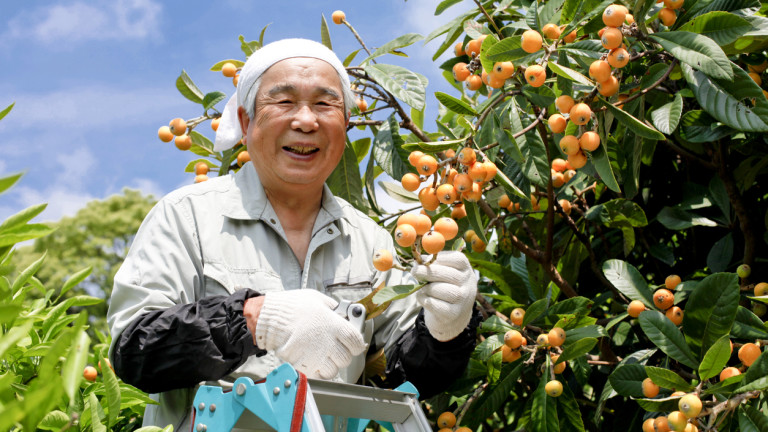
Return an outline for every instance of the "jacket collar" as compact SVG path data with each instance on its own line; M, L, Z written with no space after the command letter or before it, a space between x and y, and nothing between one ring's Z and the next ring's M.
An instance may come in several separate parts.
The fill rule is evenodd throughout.
M234 186L230 191L229 197L224 204L221 215L232 219L243 220L259 220L268 218L275 213L269 202L255 167L249 162L242 167L237 173L231 175ZM318 222L325 218L328 223L343 218L342 209L328 186L324 183L320 212L318 216Z

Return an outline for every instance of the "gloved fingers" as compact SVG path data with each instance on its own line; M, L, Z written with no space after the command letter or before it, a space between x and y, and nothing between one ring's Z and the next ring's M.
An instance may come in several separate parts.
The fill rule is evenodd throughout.
M417 280L427 282L446 282L455 284L459 284L468 278L469 276L468 272L441 265L436 262L429 265L421 265L417 264L413 266L411 273Z
M308 295L310 297L314 297L314 300L319 304L321 304L332 310L334 310L338 305L338 301L329 296L322 293L318 291L312 290L301 290L299 295L303 296L309 293L313 293ZM295 290L298 292L300 290Z
M441 300L451 304L456 304L465 302L470 297L474 298L475 294L475 291L472 286L455 285L450 283L433 282L424 286L418 291L418 295L429 297Z
M441 317L451 317L459 313L461 309L460 305L449 303L439 299L427 296L422 297L424 298L419 298L419 303L424 307L425 311Z
M323 351L321 352L307 352L298 359L293 362L289 361L295 368L305 374L308 378L321 379L332 379L340 370L331 356L329 351Z

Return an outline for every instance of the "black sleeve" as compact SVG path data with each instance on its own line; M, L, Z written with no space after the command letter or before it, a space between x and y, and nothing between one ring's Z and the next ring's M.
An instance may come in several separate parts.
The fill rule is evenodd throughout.
M150 312L139 317L121 333L113 354L114 365L117 375L126 382L148 393L154 393L193 386L202 381L219 379L239 367L251 355L261 356L267 352L257 348L247 327L242 308L246 299L261 295L254 291L244 288L229 296L211 296L189 304L177 305L167 309Z
M387 359L386 379L389 386L395 387L408 380L418 389L421 399L425 399L435 395L445 390L457 379L463 374L476 344L476 330L482 318L479 312L474 308L472 317L467 327L455 339L445 342L441 342L431 336L424 321L423 310L419 313L414 326L407 332L402 335Z

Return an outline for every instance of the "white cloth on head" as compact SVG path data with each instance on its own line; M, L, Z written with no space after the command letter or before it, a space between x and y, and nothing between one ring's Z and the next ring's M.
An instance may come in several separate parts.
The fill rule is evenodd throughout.
M306 39L292 38L273 42L262 47L250 56L240 71L236 92L228 101L223 112L216 135L214 146L214 151L222 151L232 148L243 137L237 113L239 107L252 107L255 101L256 89L254 85L267 69L280 61L291 58L303 57L314 58L324 61L335 68L340 78L345 101L345 107L348 108L353 102L351 95L349 78L342 63L333 51L320 43Z

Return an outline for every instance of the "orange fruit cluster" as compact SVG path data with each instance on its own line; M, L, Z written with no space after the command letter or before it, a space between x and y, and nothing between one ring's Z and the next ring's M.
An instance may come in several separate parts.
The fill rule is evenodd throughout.
M495 63L490 71L486 71L476 67L479 63L475 61L471 61L471 65L464 62L459 62L454 65L452 70L455 79L460 82L465 82L468 89L472 91L480 90L485 85L494 88L502 88L507 80L513 76L515 72L515 67L513 63L509 61L499 62ZM476 39L470 40L465 46L460 42L455 45L455 53L457 57L467 55L473 60L479 57L482 44L486 37L485 35ZM481 74L477 74L478 70Z
M433 226L431 218L425 213L416 214L410 213L405 213L398 218L394 236L395 242L402 247L409 247L416 246L428 254L436 254L444 249L447 240L455 238L458 233L458 226L454 219L444 217L438 219Z

